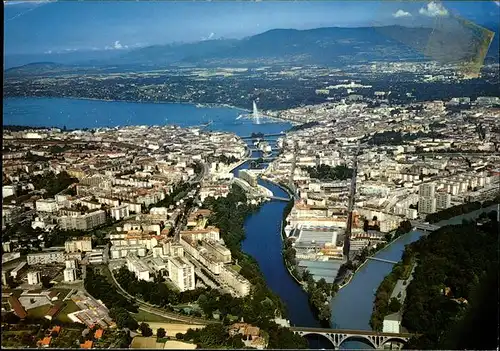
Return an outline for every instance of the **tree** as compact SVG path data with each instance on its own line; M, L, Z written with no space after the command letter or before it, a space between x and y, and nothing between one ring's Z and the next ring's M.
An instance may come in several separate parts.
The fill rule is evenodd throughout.
M185 339L184 338L184 334L180 333L178 333L175 335L176 339L181 340Z
M157 334L156 334L158 338L164 338L166 336L166 332L164 328L158 328L157 330Z
M43 288L47 289L51 287L52 287L51 280L49 276L44 275L41 277L41 281Z
M149 326L149 324L143 322L143 323L140 324L139 329L143 337L149 337L153 335L153 331L152 330Z
M399 311L400 311L401 307L402 307L400 302L397 298L393 298L390 300L389 307L390 312L395 313Z

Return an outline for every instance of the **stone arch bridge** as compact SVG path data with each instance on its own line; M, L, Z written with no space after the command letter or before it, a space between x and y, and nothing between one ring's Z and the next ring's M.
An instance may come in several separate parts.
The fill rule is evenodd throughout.
M345 330L329 329L317 328L295 327L290 327L290 330L301 336L312 335L321 335L327 338L332 344L335 349L339 349L341 344L347 341L361 341L366 343L376 349L382 349L387 342L396 342L405 343L414 335L407 333L390 333L378 332L367 330Z

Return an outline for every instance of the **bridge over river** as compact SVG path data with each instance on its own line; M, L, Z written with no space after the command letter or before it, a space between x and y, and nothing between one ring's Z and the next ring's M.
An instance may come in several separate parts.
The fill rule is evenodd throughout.
M301 336L312 335L321 335L330 341L335 349L339 349L342 344L347 341L361 341L371 346L376 349L383 349L385 344L389 342L396 342L404 344L415 334L405 333L394 333L378 332L367 330L351 330L331 329L319 328L297 327L290 327L290 330Z

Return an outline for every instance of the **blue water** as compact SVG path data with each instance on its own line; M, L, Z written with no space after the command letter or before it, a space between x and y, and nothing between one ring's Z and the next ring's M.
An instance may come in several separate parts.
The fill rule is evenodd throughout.
M245 226L247 237L242 246L243 251L251 255L258 261L267 283L271 290L280 296L287 307L287 317L290 321L292 325L301 326L309 326L320 327L319 321L317 321L309 305L307 295L289 274L284 264L281 252L282 248L281 225L283 211L287 203L280 201L272 201L264 203L258 213L253 214L246 219ZM287 193L279 187L268 182L262 180L258 182L271 190L275 196L288 197Z
M132 125L157 125L174 124L182 127L195 126L214 121L206 130L227 131L243 136L260 132L271 134L279 133L287 130L291 127L291 123L277 122L262 118L262 124L254 124L252 120L246 119L235 120L244 111L228 107L198 108L192 104L164 104L72 99L64 98L8 98L3 100L3 125L21 125L55 127L63 128L65 125L68 129L85 128L110 127Z

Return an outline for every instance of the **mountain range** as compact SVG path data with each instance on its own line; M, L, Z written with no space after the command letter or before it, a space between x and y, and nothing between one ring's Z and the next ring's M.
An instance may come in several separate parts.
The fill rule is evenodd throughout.
M242 39L229 39L209 40L193 43L157 45L127 51L108 53L104 56L93 55L89 56L74 53L70 56L59 55L59 60L50 59L51 62L83 66L106 67L112 66L133 67L138 66L151 67L186 66L213 67L218 66L242 66L246 67L279 64L342 66L347 64L364 63L374 61L408 61L434 59L444 62L474 61L480 59L481 54L491 41L487 56L488 60L498 60L499 52L498 25L490 26L491 32L465 22L457 21L454 23L438 24L434 28L393 26L346 28L342 27L331 27L306 30L284 29L276 29ZM45 62L51 56L45 56Z

